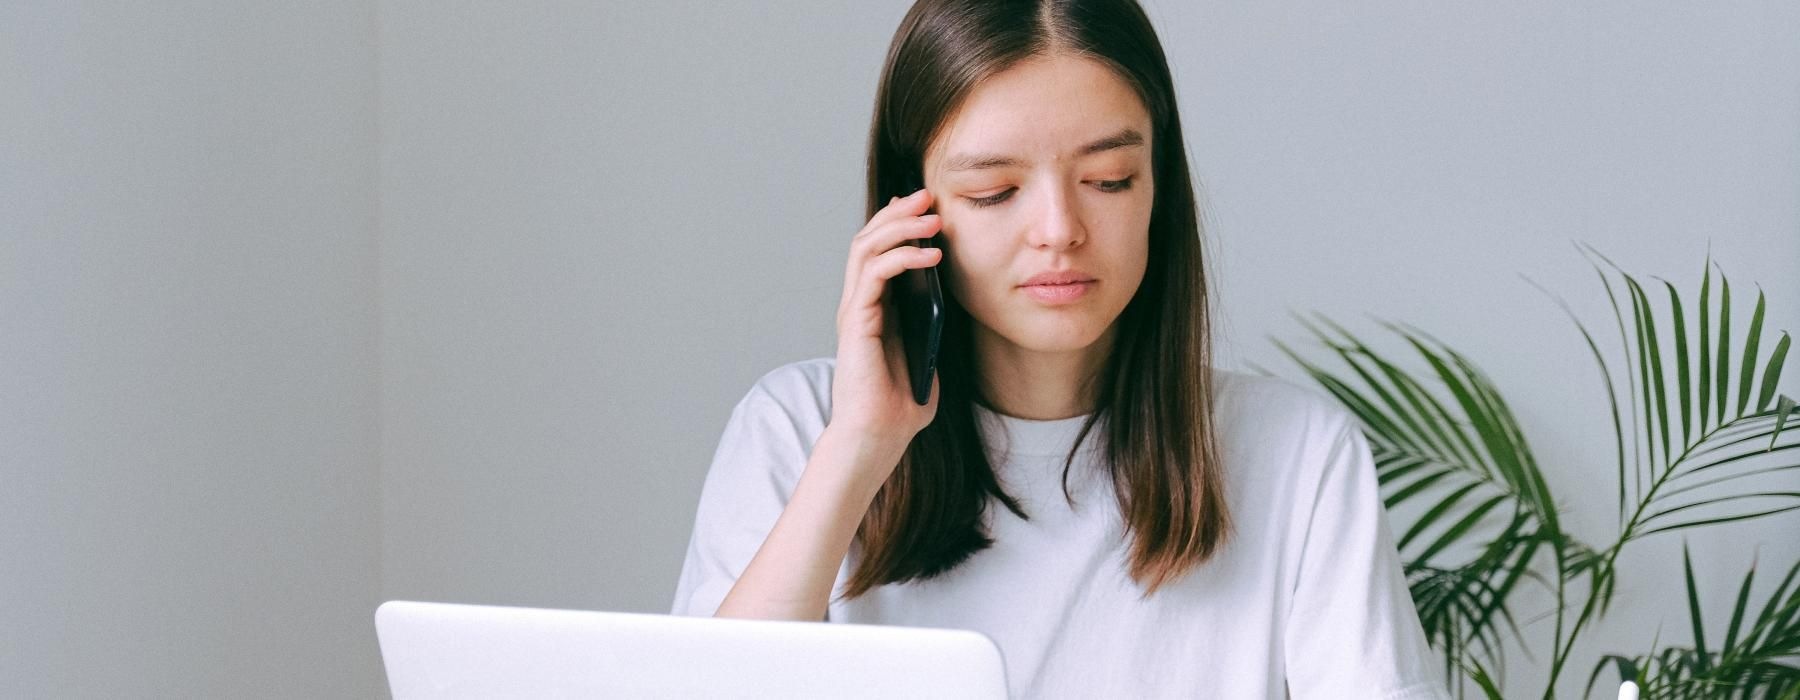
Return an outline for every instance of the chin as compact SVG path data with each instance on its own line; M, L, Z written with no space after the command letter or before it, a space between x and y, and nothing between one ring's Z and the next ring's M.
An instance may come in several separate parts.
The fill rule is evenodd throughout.
M1036 352L1051 353L1078 351L1088 348L1098 341L1105 327L1099 323L1081 322L1076 323L1047 321L1038 324L1015 328L1006 334L1009 341L1023 349Z

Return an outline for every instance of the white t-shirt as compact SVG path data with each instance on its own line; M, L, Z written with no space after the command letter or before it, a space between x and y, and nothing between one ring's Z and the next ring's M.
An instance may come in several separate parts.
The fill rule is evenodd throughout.
M990 636L1002 651L1011 697L1148 698L1152 697L1448 699L1438 653L1427 647L1379 496L1371 452L1352 414L1323 395L1284 380L1214 368L1215 410L1235 535L1210 559L1145 600L1127 572L1127 546L1118 505L1098 461L1103 423L1095 424L1069 474L1072 509L1061 492L1062 465L1085 417L1046 421L1023 420L974 407L1000 483L1032 519L1023 521L998 502L990 503L988 521L995 544L934 579L875 587L858 599L831 602L825 618L832 622L972 629ZM733 410L705 480L671 613L711 616L754 555L786 503L829 417L834 357L785 364L761 377ZM833 598L840 594L861 552L854 543L839 570Z

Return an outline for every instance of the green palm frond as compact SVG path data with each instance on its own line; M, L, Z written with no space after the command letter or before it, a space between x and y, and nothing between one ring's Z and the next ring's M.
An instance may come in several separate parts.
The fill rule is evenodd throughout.
M1459 566L1447 568L1409 564L1405 567L1413 600L1429 642L1444 655L1447 673L1461 662L1477 659L1474 651L1503 671L1505 662L1500 622L1517 639L1524 638L1507 602L1508 596L1522 577L1542 578L1529 570L1530 561L1544 541L1540 538L1522 536L1515 530L1528 519L1516 516L1505 534L1493 538L1481 556Z
M1778 472L1800 469L1800 431L1788 431L1786 445L1781 440L1787 418L1796 410L1793 399L1775 392L1792 339L1784 330L1766 359L1758 355L1767 301L1759 290L1741 355L1732 352L1730 286L1724 272L1707 256L1698 303L1697 353L1689 353L1690 339L1681 297L1673 284L1661 279L1667 294L1668 336L1657 333L1659 314L1642 284L1603 255L1588 248L1621 278L1631 302L1631 331L1626 347L1625 378L1633 413L1629 418L1618 415L1619 401L1614 397L1616 443L1625 444L1624 423L1632 424L1632 479L1619 478L1622 542L1657 533L1755 518L1800 509L1800 490L1758 490L1718 494L1715 487ZM1595 263L1622 330L1627 326L1608 274ZM1710 300L1714 269L1718 270L1717 345L1711 325L1715 311ZM1664 366L1664 347L1673 348L1673 371ZM1599 361L1610 392L1615 386L1603 359ZM1588 329L1570 314L1580 331L1591 339ZM1730 391L1733 374L1737 377L1735 402ZM1620 452L1621 470L1627 460ZM1635 504L1627 516L1626 504Z
M1415 604L1430 642L1444 653L1444 666L1491 696L1498 694L1492 678L1504 675L1503 629L1526 648L1509 601L1521 580L1541 581L1556 594L1551 689L1584 625L1607 613L1616 585L1615 561L1626 543L1649 535L1800 510L1800 490L1752 486L1772 474L1800 470L1800 430L1784 430L1800 406L1777 390L1792 338L1782 330L1765 356L1761 347L1766 301L1760 289L1740 348L1733 349L1730 283L1708 253L1696 304L1688 304L1674 284L1659 278L1660 294L1588 247L1606 266L1592 263L1611 304L1623 362L1610 363L1598 340L1561 299L1544 290L1570 316L1601 372L1613 427L1619 538L1604 549L1590 546L1564 531L1555 499L1512 411L1490 379L1465 357L1416 327L1378 320L1409 347L1423 369L1414 374L1323 315L1295 318L1348 369L1329 371L1276 339L1273 343L1358 418L1369 442L1387 509L1407 505L1418 513L1397 537ZM1772 604L1738 636L1748 579L1722 651L1709 653L1699 635L1694 650L1667 649L1657 656L1607 658L1635 676L1641 669L1725 669L1800 700L1800 688L1786 678L1791 662L1757 656L1799 641L1796 609ZM1586 598L1565 628L1571 582L1586 583ZM1548 553L1554 572L1533 569L1539 555ZM1717 670L1691 677L1717 680ZM1648 686L1644 697L1664 697ZM1690 605L1698 628L1698 602ZM1712 300L1716 268L1718 301Z
M1366 388L1359 388L1306 360L1278 340L1276 344L1359 417L1369 438L1383 486L1392 488L1383 502L1390 508L1422 494L1449 489L1451 496L1439 501L1420 523L1401 537L1403 549L1454 511L1463 517L1447 524L1443 533L1424 547L1415 561L1429 563L1475 524L1466 514L1470 511L1487 512L1510 502L1527 511L1540 530L1552 536L1560 533L1559 518L1553 498L1514 416L1489 379L1467 359L1417 329L1386 322L1382 324L1405 339L1432 368L1435 380L1446 388L1451 400L1440 401L1431 389L1334 322L1319 317L1337 336L1298 318L1320 341L1339 355ZM1471 495L1467 508L1453 508Z
M1446 668L1457 668L1471 649L1496 666L1504 664L1500 624L1520 635L1508 600L1522 579L1544 579L1530 570L1535 554L1546 549L1561 553L1565 544L1553 499L1514 416L1489 379L1468 360L1422 331L1388 322L1382 325L1405 339L1431 369L1435 387L1414 376L1337 324L1320 316L1328 330L1298 319L1348 366L1354 378L1337 376L1300 356L1277 339L1275 343L1357 416L1368 436L1387 508L1426 498L1424 513L1400 534L1397 544L1405 560L1410 588L1428 638L1445 656Z
M1800 695L1800 586L1794 586L1800 563L1793 565L1753 619L1745 616L1756 569L1753 564L1740 585L1724 638L1716 649L1712 649L1703 630L1703 617L1690 561L1684 544L1684 567L1690 622L1694 640L1692 647L1670 647L1628 660L1613 656L1602 660L1601 667L1616 660L1621 666L1621 676L1628 671L1639 674L1645 698L1788 698Z
M1472 660L1462 665L1462 669L1477 685L1486 700L1504 700L1502 693L1491 673L1481 664L1477 661Z
M1591 697L1593 687L1608 665L1616 666L1621 682L1629 680L1635 683L1641 680L1637 667L1635 659L1614 654L1602 655L1598 662L1585 687L1582 697ZM1651 648L1655 648L1654 642Z

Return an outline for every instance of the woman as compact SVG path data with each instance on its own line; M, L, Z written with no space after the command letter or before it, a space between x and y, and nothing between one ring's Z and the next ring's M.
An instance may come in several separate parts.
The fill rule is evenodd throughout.
M868 223L852 240L839 312L837 356L787 364L761 377L731 415L706 480L672 613L679 614L964 628L984 632L1001 647L1014 697L1447 697L1410 598L1380 502L1369 448L1351 415L1322 396L1284 381L1213 368L1196 207L1167 62L1144 12L1132 0L922 0L909 11L890 46L870 133ZM914 403L885 284L905 270L940 265L949 305L939 377L925 406ZM902 199L886 197L915 176L926 188ZM943 251L905 244L942 233Z

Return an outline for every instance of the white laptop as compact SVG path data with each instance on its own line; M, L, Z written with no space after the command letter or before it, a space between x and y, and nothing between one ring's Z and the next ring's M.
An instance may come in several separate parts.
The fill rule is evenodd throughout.
M1005 700L1007 693L1001 653L991 639L976 631L816 622L767 621L595 611L560 610L392 600L379 605L375 615L378 640L392 696L397 700L436 698L956 698L974 700Z

